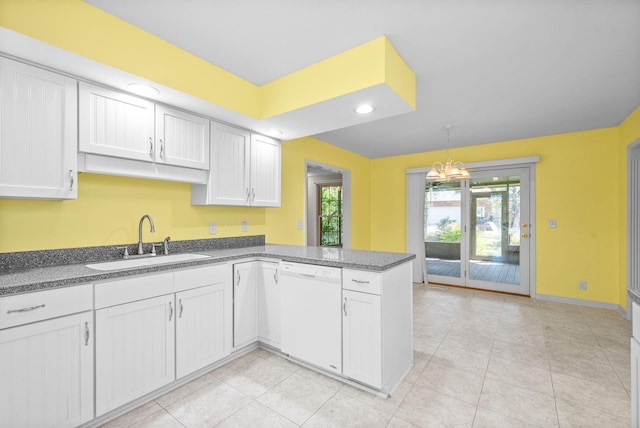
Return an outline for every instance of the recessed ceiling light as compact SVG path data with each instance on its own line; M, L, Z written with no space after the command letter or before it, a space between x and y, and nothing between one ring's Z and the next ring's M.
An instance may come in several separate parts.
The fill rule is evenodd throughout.
M161 92L155 88L151 86L145 84L135 83L131 83L127 85L127 86L130 91L140 95L147 96L152 96L157 95Z
M372 106L368 104L364 104L359 106L358 106L355 111L359 114L366 114L370 113L374 110Z
M271 130L267 130L266 133L273 136L279 136L283 135L283 131L278 129L269 129Z

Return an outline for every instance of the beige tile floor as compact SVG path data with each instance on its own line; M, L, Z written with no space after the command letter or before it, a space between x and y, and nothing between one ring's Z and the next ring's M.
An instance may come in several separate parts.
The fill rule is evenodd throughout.
M424 426L429 427L628 427L630 423L630 382L629 343L631 324L614 311L564 304L487 292L416 284L414 288L414 332L415 364L412 371L393 396L385 400L311 371L261 349L255 350L109 423L108 427L398 427Z

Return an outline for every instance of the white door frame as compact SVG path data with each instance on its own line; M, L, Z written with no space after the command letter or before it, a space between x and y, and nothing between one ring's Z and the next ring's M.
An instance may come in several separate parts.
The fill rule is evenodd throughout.
M305 159L304 178L304 219L303 223L304 235L304 245L307 246L308 226L308 194L309 182L307 172L309 166L318 167L334 172L338 173L342 175L343 198L342 214L343 213L342 225L343 239L343 249L351 249L351 182L349 170L307 159Z
M640 226L637 219L640 217L640 138L627 147L627 244L627 289L640 289L640 268L635 264L640 258ZM631 299L627 297L627 318L631 318Z
M529 184L530 188L529 203L530 211L529 220L531 227L529 239L530 245L529 270L528 276L529 278L529 296L533 298L537 298L536 289L536 197L535 164L540 161L540 156L532 156L527 157L468 163L465 165L471 172L472 177L474 171L481 171L490 169L528 167L529 171ZM407 173L416 173L421 172L428 173L433 167L417 168L407 169ZM640 139L638 143L640 146Z

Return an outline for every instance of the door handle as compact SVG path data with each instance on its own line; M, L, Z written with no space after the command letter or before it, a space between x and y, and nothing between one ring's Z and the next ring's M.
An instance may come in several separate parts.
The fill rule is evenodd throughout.
M344 298L343 309L345 317L347 316L347 299L346 297Z
M171 302L169 302L169 308L170 312L169 317L169 321L171 321L173 316L173 307Z
M179 313L179 318L182 318L183 310L183 306L182 301L183 300L179 299L179 304L180 308Z
M90 337L90 331L89 329L88 322L85 322L85 346L88 346Z
M153 144L152 137L149 137L149 142L150 146L149 155L152 159L153 157Z

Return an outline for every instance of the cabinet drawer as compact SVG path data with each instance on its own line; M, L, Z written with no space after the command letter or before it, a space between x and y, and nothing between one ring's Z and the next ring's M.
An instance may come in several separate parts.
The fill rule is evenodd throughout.
M380 295L382 290L382 274L374 272L363 271L355 270L343 269L343 289L346 289Z
M61 288L57 289L30 293L0 298L0 329L72 314L93 309L92 284Z
M95 307L98 309L144 299L173 293L173 272L157 274L143 276L139 276L107 282L99 283L95 285Z
M231 283L231 277L232 271L230 265L223 265L209 266L182 270L174 272L174 291L177 292L204 286L225 282Z

